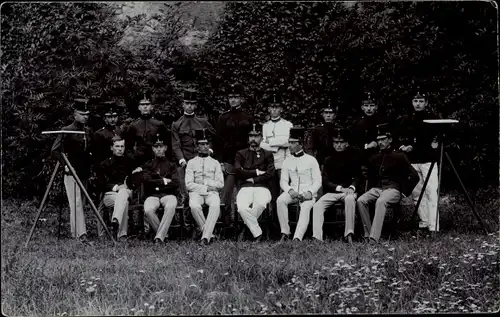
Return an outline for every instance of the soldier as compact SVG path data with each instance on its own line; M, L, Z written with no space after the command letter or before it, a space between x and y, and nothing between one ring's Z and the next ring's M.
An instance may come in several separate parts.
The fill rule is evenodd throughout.
M111 145L112 156L100 163L98 172L101 191L104 192L103 202L106 207L113 207L113 211L111 224L114 234L118 239L127 237L128 219L128 211L129 199L132 193L134 187L130 181L130 177L134 171L136 167L135 161L129 156L125 154L125 141L120 136L116 135L111 139L112 147Z
M64 135L60 134L56 139L51 149L53 159L61 160L60 153L64 151L82 183L86 188L91 169L92 156L90 148L92 137L92 133L90 129L86 124L88 120L90 112L88 109L88 99L80 98L74 98L74 121L69 125L62 128L62 130L73 131L85 131L85 134L68 134ZM70 217L71 233L74 238L79 238L83 243L88 242L83 208L84 204L81 191L76 181L70 172L68 167L63 163L65 172L64 175L64 183L70 208Z
M338 200L344 201L345 219L345 225L344 236L351 245L354 232L355 212L357 194L356 193L361 177L361 172L360 151L356 148L349 146L347 130L339 128L334 132L333 139L333 146L335 151L329 156L325 160L322 172L323 185L323 189L325 193L313 206L313 237L320 241L324 240L322 228L324 220L324 213L326 209Z
M232 197L236 178L234 164L235 156L238 151L246 148L248 144L248 133L251 129L251 122L253 122L253 116L243 111L241 105L243 101L243 86L237 83L231 85L228 95L228 99L231 109L225 112L220 116L216 126L216 136L215 157L221 164L222 170L225 175L224 187L221 196L221 203L225 205L227 209L225 221L233 225L235 216L231 208Z
M177 205L176 193L179 185L179 181L176 164L169 161L166 155L167 148L166 141L166 136L159 133L156 137L156 141L152 145L154 156L152 160L143 165L140 171L143 171L144 195L147 197L144 203L144 210L147 221L155 233L154 243L163 243L167 235L168 230L174 216ZM164 207L164 213L161 222L156 214L157 209L160 207L160 204Z
M325 158L331 154L333 147L332 141L334 129L335 129L336 125L334 121L337 117L336 113L329 102L327 106L322 109L322 117L324 121L323 123L313 129L311 137L311 141L309 147L309 151L312 156L314 156L320 165L323 166Z
M241 217L253 236L256 242L260 241L262 237L262 230L258 223L258 219L262 213L266 208L266 206L271 200L270 184L275 172L274 158L272 153L261 148L260 146L262 139L262 125L254 123L251 130L248 132L249 148L237 151L234 163L234 167L238 181L239 190L236 199L237 209Z
M395 204L400 202L402 192L405 195L410 193L418 181L418 174L409 162L405 154L401 152L395 152L392 147L392 137L387 124L379 124L378 128L377 143L378 141L379 152L371 157L368 162L368 181L375 186L363 194L357 201L357 207L363 223L365 241L376 244L379 240L387 207L390 204ZM368 204L375 202L375 214L372 225L370 219L369 208Z
M427 96L417 91L412 100L414 111L411 113L398 118L399 126L399 138L400 150L406 153L409 160L419 175L420 181L411 193L415 205L423 188L423 184L428 173L432 162L437 158L436 149L438 145L435 131L431 130L428 124L424 124L423 120L430 119L438 119L437 115L429 111ZM420 218L419 227L420 229L432 231L439 231L439 222L437 219L438 195L437 191L438 185L437 164L435 164L426 187L418 210L418 214Z
M105 110L104 115L105 126L94 133L93 140L93 155L95 159L94 163L97 168L101 162L113 155L112 149L112 145L111 141L114 136L122 136L122 130L118 122L118 112L116 103L113 101L107 101L102 104Z
M184 92L183 101L184 115L176 121L172 123L171 129L172 133L172 147L175 157L179 164L178 171L180 192L182 196L182 203L185 207L185 211L189 211L188 210L189 198L185 183L185 171L187 162L196 156L197 152L197 147L194 135L196 129L207 129L207 132L214 136L215 130L206 118L196 117L195 112L197 104L197 92L193 89L187 89ZM187 216L186 212L183 214Z
M377 135L377 125L383 121L378 112L378 106L371 93L366 93L364 99L363 97L361 108L364 114L361 119L357 120L352 127L353 135L353 145L362 150L363 157L362 165L366 167L367 162L370 157L378 152ZM360 192L364 192L365 188Z
M197 129L195 132L195 138L197 141L198 155L188 161L186 169L185 178L186 187L189 193L189 206L194 219L198 225L199 236L201 236L201 241L202 245L208 245L214 237L213 231L220 214L220 202L219 191L224 187L224 179L220 163L216 160L209 156L209 137L206 129ZM202 210L202 204L207 204L209 207L209 212L206 220Z
M165 135L168 133L166 125L161 121L155 119L152 115L153 105L145 96L139 103L138 108L140 112L140 117L133 121L125 130L125 138L127 151L132 153L139 165L151 160L152 157L151 148L157 134Z
M273 153L275 167L275 174L272 181L271 186L272 202L271 200L272 210L276 210L276 200L280 193L280 181L282 164L285 159L291 155L290 152L288 142L290 130L293 125L291 122L281 118L282 104L279 96L274 95L272 100L270 100L268 109L270 116L270 120L263 125L262 140L260 147L265 150L270 151Z
M304 152L302 147L304 136L304 128L300 127L295 127L290 130L289 144L292 156L287 158L283 164L280 183L283 193L277 198L277 212L282 234L281 241L288 240L290 233L290 227L288 221L288 205L292 203L298 203L300 206L300 214L294 236L294 240L299 240L301 241L309 223L310 212L314 204L317 193L321 185L321 173L319 165L316 159L312 156Z

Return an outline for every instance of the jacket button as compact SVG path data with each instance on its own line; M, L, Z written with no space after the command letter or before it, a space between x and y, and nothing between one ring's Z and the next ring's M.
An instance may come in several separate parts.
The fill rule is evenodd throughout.
M160 189L157 187L154 189L157 191Z

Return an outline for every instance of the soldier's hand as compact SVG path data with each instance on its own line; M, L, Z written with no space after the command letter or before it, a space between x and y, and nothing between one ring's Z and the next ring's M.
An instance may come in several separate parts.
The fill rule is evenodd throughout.
M207 185L207 192L209 192L213 191L217 192L218 190L217 188L213 186Z
M312 198L312 193L308 191L306 192L301 195L303 199L303 201L312 200L313 196Z
M120 186L119 184L117 191L121 190L122 189L128 189L127 185L125 184L121 184Z
M290 189L289 192L288 192L292 199L294 199L299 198L299 194L293 189Z
M431 143L431 147L434 149L436 149L439 145L439 143L435 140Z
M67 165L65 165L64 168L65 172L68 173L69 173L69 169Z
M346 194L349 195L355 194L354 193L354 189L350 188L347 188Z
M265 172L257 169L256 172L258 177L259 176L265 174Z
M132 174L139 172L142 172L142 168L140 167L138 167L132 171Z
M224 163L220 163L222 172L225 173L226 172L225 165Z
M249 178L245 180L248 182L254 183L254 182L253 178Z
M365 145L365 147L366 149L375 148L378 146L377 142L373 141Z
M187 164L185 159L183 157L180 161L179 159L179 163L181 167L183 167Z
M172 180L167 178L163 178L165 185L166 185L171 182L172 182Z

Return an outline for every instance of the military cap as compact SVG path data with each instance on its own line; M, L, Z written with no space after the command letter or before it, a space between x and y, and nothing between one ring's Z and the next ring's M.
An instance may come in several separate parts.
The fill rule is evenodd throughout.
M89 100L80 96L78 96L78 97L74 99L74 109L82 114L89 114L90 112L88 108L88 104Z
M303 140L305 131L306 130L302 127L293 127L290 129L289 140L296 141Z
M275 94L270 95L268 98L268 102L269 106L282 106L282 100L280 95L275 93Z
M153 146L164 145L166 145L165 139L166 141L166 137L165 135L161 133L157 133L155 140L153 144Z
M208 142L208 135L206 131L206 129L196 129L195 132L195 139L199 142L201 141Z
M144 98L140 100L139 105L150 105L151 103L151 101L146 97L146 93L144 93Z
M427 94L419 92L421 91L419 90L418 90L413 97L413 99L427 99Z
M363 98L362 101L362 105L371 104L375 104L375 100L373 98L373 94L370 92L366 92L368 93L365 93Z
M347 129L340 127L334 128L333 139L340 139L344 141L348 141L348 133Z
M335 110L336 109L332 108L330 99L327 104L322 108L322 112L334 112Z
M197 100L197 92L195 89L191 88L186 88L188 89L184 89L183 98L183 100L187 101L196 102Z
M232 83L229 88L228 95L237 95L242 96L244 93L244 89L242 85L238 83Z
M258 123L259 122L255 122L253 123L252 124L250 132L249 130L249 135L262 135L262 124Z
M388 123L384 123L382 124L378 124L377 127L377 139L382 139L386 137L391 137L391 133L389 128L389 124Z
M114 116L118 115L118 107L116 103L117 102L111 101L105 101L107 102L103 102L102 105L104 109L104 115L107 116Z

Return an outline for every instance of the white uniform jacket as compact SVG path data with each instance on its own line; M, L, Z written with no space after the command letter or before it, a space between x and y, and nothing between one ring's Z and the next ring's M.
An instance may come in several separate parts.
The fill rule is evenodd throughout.
M275 169L281 169L284 161L287 157L291 156L290 152L288 148L288 142L290 130L293 126L291 122L281 118L275 122L271 120L267 121L263 126L263 138L260 147L273 153L274 159Z
M322 183L322 178L319 165L316 159L311 155L304 153L302 156L298 157L292 155L286 158L283 164L281 172L280 186L283 191L287 192L292 188L300 194L303 194L309 190L315 198ZM299 183L299 178L300 180L300 186Z
M209 156L205 157L197 156L188 161L185 174L185 182L188 192L195 192L201 195L208 195L207 186L213 186L220 190L224 185L224 179L220 164L217 160Z

